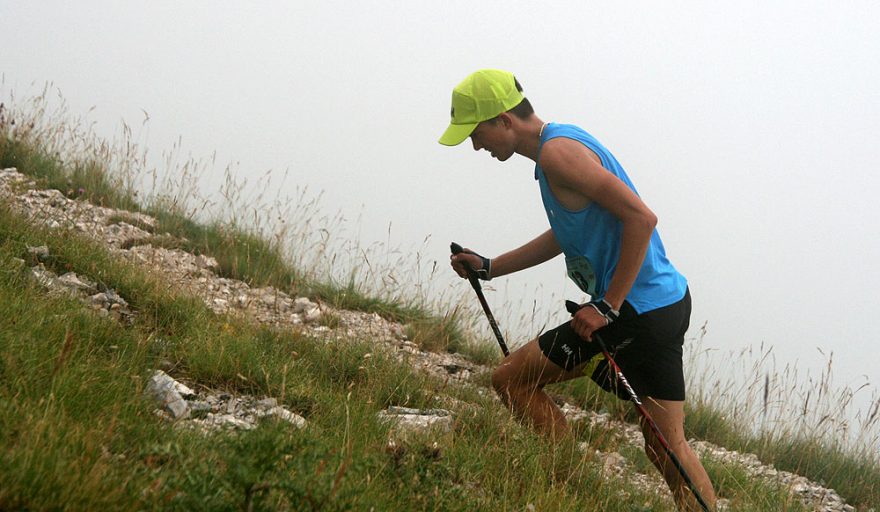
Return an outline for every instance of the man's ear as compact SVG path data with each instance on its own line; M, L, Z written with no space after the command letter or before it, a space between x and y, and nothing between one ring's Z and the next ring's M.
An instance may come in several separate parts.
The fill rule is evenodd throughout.
M497 118L502 124L506 128L510 128L513 123L512 116L507 111L498 115Z

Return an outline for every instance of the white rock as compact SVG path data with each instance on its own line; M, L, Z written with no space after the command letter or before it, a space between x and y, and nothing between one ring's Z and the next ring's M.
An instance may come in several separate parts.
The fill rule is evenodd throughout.
M209 413L206 418L206 422L214 425L220 427L236 428L244 430L251 430L256 426L252 423L238 418L231 414L215 414Z
M167 412L175 419L181 419L189 417L190 413L189 406L177 389L179 383L162 371L157 369L148 382L146 389L146 393L150 396Z
M185 397L192 396L196 395L195 391L183 384L178 381L174 380L173 386L176 391L180 394Z
M304 315L303 318L306 323L314 323L320 320L322 313L319 307L314 307L314 308L307 310Z
M187 401L190 409L191 415L195 417L203 416L212 411L212 406L208 401L200 400L194 400L190 401Z
M307 422L303 417L291 412L284 408L279 406L270 408L261 415L264 416L275 416L290 423L298 428L302 428L306 426Z
M73 272L69 272L59 276L58 281L67 286L73 288L80 290L92 290L95 286L94 284L78 276Z
M40 246L33 247L29 246L27 247L28 253L34 256L38 259L41 260L48 257L50 253L49 248L44 245Z
M294 313L303 313L318 307L318 305L305 297L301 297L294 300Z
M215 258L209 256L203 255L199 255L196 259L196 266L200 269L215 270L219 268L219 264Z
M265 409L269 409L273 408L277 406L277 399L270 397L258 401L257 406Z
M423 410L391 406L387 410L378 412L378 418L382 421L393 422L396 428L402 429L406 431L434 431L449 432L452 428L452 417L449 411L441 409L431 409Z
M602 461L603 468L605 472L615 474L624 474L626 467L626 460L619 452L599 452L599 456Z

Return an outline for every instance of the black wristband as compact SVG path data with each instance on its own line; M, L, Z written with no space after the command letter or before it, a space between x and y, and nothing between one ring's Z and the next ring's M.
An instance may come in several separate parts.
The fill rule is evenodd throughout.
M463 252L477 256L481 259L481 269L474 269L474 272L480 280L491 281L491 260L479 254L469 250L464 250Z
M617 320L620 315L619 311L614 309L605 299L600 299L602 300L592 302L591 304L600 314L606 318L606 320L610 323Z

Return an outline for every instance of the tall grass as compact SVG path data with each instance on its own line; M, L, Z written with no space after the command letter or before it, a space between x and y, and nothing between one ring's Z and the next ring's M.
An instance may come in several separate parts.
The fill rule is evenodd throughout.
M437 382L404 369L393 357L360 340L313 340L215 316L196 300L175 294L171 286L113 258L98 244L36 228L6 209L0 208L1 409L5 450L0 479L0 508L55 508L64 502L75 508L259 508L396 510L406 508L454 510L523 509L530 504L538 510L668 510L669 502L602 475L588 455L574 451L575 442L552 445L512 421L509 414L483 394ZM71 197L147 213L158 219L154 241L217 257L224 276L311 296L340 307L361 309L409 324L408 336L427 349L464 352L485 363L497 360L495 346L474 340L474 325L483 318L448 293L429 293L434 263L389 247L338 238L346 219L321 213L319 200L303 189L290 201L268 193L279 188L266 175L250 190L229 173L219 201L200 197L197 184L206 162L179 161L179 146L164 157L174 173L148 168L146 155L125 126L120 142L106 143L68 115L62 101L52 110L48 89L39 98L0 108L0 167L12 166ZM797 373L758 366L741 372L759 377L742 385L716 381L710 369L690 375L687 434L758 454L765 461L827 483L864 510L880 501L877 437L877 401L853 426L831 421L851 402L852 390L835 391L829 373L796 389ZM255 432L210 438L171 429L152 416L140 397L145 374L161 359L174 361L178 377L230 391L272 396L308 418L312 426L300 433L267 423ZM12 258L23 256L25 246L49 244L58 265L101 280L119 291L139 312L138 324L126 331L86 312L73 300L47 297L27 280ZM375 412L388 405L436 406L436 397L447 394L476 406L456 408L456 427L434 448L434 439L419 439L389 451L389 427L375 420ZM707 467L721 494L744 510L799 510L785 492L707 459ZM632 409L582 380L548 388L567 400L633 420ZM575 428L575 437L599 449L618 449L622 446L597 429ZM698 349L688 368L710 368ZM647 460L637 451L630 456L646 469Z
M568 445L556 447L517 424L489 398L415 373L379 347L357 340L316 340L211 314L203 304L177 295L173 286L115 258L95 242L33 226L0 205L0 399L0 434L4 447L0 476L0 508L7 509L180 509L397 510L412 509L479 510L522 508L527 504L560 510L630 510L627 499L605 486L590 459ZM172 427L151 413L152 406L142 398L145 379L160 358L176 361L177 377L231 392L274 397L309 420L309 427L300 431L269 420L253 431L209 436ZM70 297L48 295L30 279L28 269L15 261L33 244L47 245L55 256L52 265L93 276L120 292L138 312L138 322L129 330L93 313ZM378 420L376 413L389 405L435 407L440 393L474 406L452 407L458 420L452 432L425 437L411 436L389 449L389 425ZM633 493L657 510L668 509L661 498Z
M280 196L281 187L268 172L253 186L233 176L229 167L218 199L205 197L198 191L199 180L213 160L183 159L179 143L163 155L164 172L148 165L147 152L134 141L131 128L124 124L120 140L109 142L97 137L81 119L71 118L63 98L52 99L48 87L39 95L24 102L24 107L4 104L0 109L0 167L16 167L49 188L56 188L71 198L87 200L95 204L149 214L158 220L151 243L216 257L220 276L242 280L253 286L273 286L294 295L306 295L337 307L376 313L391 320L413 324L413 330L449 331L448 349L470 353L479 360L488 360L488 350L468 340L459 328L450 329L446 320L431 313L446 297L426 294L418 279L430 282L434 267L422 269L421 256L411 260L399 250L377 245L364 249L357 240L347 240L331 233L342 233L345 220L340 214L330 216L320 213L320 196L312 196L307 189L299 189L294 197ZM397 253L397 261L388 261L386 257ZM416 272L404 267L412 263ZM382 267L373 267L381 259Z
M706 357L701 357L702 337L695 339L690 351L690 368L700 368L689 375L689 387L692 391L688 409L688 427L693 436L733 449L755 453L762 460L780 469L798 473L835 489L852 503L866 506L880 503L880 396L872 395L867 410L853 411L855 395L872 391L866 381L856 389L835 385L833 377L833 362L830 356L820 376L802 375L796 366L789 365L777 370L771 347L760 347L724 356L728 371L733 367L737 380L731 381Z

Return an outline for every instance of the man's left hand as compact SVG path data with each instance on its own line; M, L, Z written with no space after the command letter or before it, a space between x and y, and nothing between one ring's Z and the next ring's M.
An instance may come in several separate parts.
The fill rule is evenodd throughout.
M573 317L571 321L571 325L574 331L582 338L587 341L591 342L593 332L608 325L608 320L593 307L581 307Z

